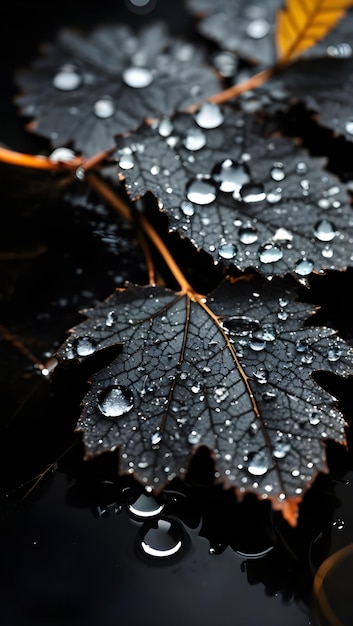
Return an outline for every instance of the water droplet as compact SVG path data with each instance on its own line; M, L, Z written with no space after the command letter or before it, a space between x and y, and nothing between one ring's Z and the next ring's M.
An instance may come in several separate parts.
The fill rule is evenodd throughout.
M115 311L113 310L109 312L108 313L106 319L106 326L110 327L114 325L117 320L117 315Z
M278 182L282 181L285 177L285 173L283 164L278 162L274 164L270 172L271 178L277 182Z
M310 416L309 421L311 425L315 425L315 426L319 424L321 420L320 419L320 413L317 411L313 411Z
M349 120L347 121L346 121L344 126L346 131L349 135L353 135L353 120Z
M313 271L314 267L314 263L312 260L305 258L298 260L295 266L294 270L298 275L302 276L306 276L310 274Z
M259 184L252 183L248 183L243 185L240 191L240 196L242 200L247 203L254 203L262 201L266 199L266 195L264 191L263 185Z
M327 352L327 358L330 362L334 362L339 360L341 356L342 352L340 348L337 346L330 346Z
M295 348L297 352L302 353L307 351L308 349L308 344L307 340L299 339L296 343Z
M192 203L191 202L183 201L180 206L180 207L182 211L185 216L190 217L194 215L195 211L195 209Z
M235 163L231 159L227 159L215 166L212 172L212 178L216 181L219 186L220 191L227 193L234 193L234 197L238 197L240 190L244 184L248 183L250 179L249 174L244 165Z
M269 460L268 453L264 451L258 451L260 452L252 453L249 457L247 468L249 473L255 476L260 476L266 474L269 468Z
M350 58L352 55L352 48L349 43L340 43L336 45L331 45L327 47L326 52L327 56L334 58L338 58L345 59Z
M263 263L267 264L268 263L273 263L278 261L282 259L283 253L280 247L273 243L270 242L265 244L259 248L259 260Z
M345 525L345 521L341 518L337 518L336 520L332 522L332 526L336 528L337 530L341 531L344 529Z
M257 241L258 237L257 229L253 226L252 225L248 225L240 228L238 233L239 235L239 239L243 244L248 245L249 245Z
M293 240L293 234L285 228L281 227L276 230L276 231L273 236L273 240L276 241L285 242L289 242Z
M267 383L268 381L268 377L269 373L268 372L265 368L261 367L260 367L253 373L254 377L258 383L263 384Z
M218 252L219 256L223 259L227 260L231 260L235 257L237 253L237 249L235 245L227 243L224 243L219 247Z
M187 192L187 197L190 201L200 205L205 205L209 204L215 200L216 196L216 190L213 184L207 180L203 179L196 179L188 185Z
M257 337L256 335L252 335L252 336L249 341L249 347L254 351L258 352L264 350L266 347L266 341L261 338L262 337Z
M53 85L58 89L64 91L72 91L77 89L82 83L82 77L80 73L75 66L68 64L62 66L53 79Z
M163 117L160 121L158 125L158 132L160 136L165 137L169 137L171 134L173 130L173 124L171 120L167 117Z
M188 438L188 442L192 445L197 445L201 440L201 435L195 430L193 430L189 433Z
M95 102L93 107L94 113L98 118L103 119L111 118L115 112L115 108L113 100L109 95L105 95L100 98Z
M281 459L285 457L291 449L291 444L285 439L280 439L276 440L273 447L273 456L278 459Z
M131 148L127 147L120 150L119 151L119 159L118 163L120 168L124 170L128 170L133 168L135 163Z
M126 85L133 88L143 88L149 86L153 81L153 74L151 70L147 68L136 66L131 66L123 71L122 77Z
M104 389L100 392L99 397L98 408L105 417L113 418L118 417L127 413L133 408L134 402L133 392L125 386L119 385L114 385Z
M138 545L144 556L150 557L154 559L166 559L174 557L185 550L187 543L187 536L182 526L177 520L171 519L161 518L148 525L145 524L140 530L138 537Z
M206 144L206 136L201 129L197 128L192 128L188 130L183 143L187 150L193 151L197 151L203 148Z
M70 162L76 156L74 151L68 148L64 147L60 147L52 151L50 155L49 156L49 160L52 162Z
M247 25L246 29L246 33L250 38L255 39L260 39L265 37L270 31L271 25L265 20L260 18L252 21Z
M130 514L134 517L140 519L144 519L154 517L158 515L163 511L164 507L164 503L158 500L152 495L143 493L135 497L129 499L127 503L127 509Z
M228 317L222 318L222 325L230 331L239 336L245 336L258 328L259 328L259 321L249 318L245 316L230 316Z
M234 76L236 73L238 65L238 60L235 54L229 51L221 51L216 53L213 57L213 64L216 70L220 73L222 77L227 78Z
M335 229L333 225L329 220L323 219L316 224L314 232L316 238L321 241L328 242L335 238L336 233Z
M160 430L156 430L151 436L151 441L152 447L156 447L157 448L161 442L163 438L163 432Z
M73 341L73 346L77 356L82 357L88 356L94 353L96 349L96 343L94 339L90 337L79 337Z
M266 198L268 203L273 204L279 203L282 198L282 189L278 187L278 188L275 189L267 193L267 194Z
M219 127L223 123L224 119L223 113L221 109L218 105L211 103L205 102L195 114L194 118L197 124L202 128L207 129L211 129Z
M225 400L228 396L229 394L228 389L224 386L219 386L221 387L216 388L214 392L214 397L217 402L221 402Z
M296 173L299 175L303 175L307 173L308 171L308 166L306 162L302 161L301 161L297 163L296 168Z

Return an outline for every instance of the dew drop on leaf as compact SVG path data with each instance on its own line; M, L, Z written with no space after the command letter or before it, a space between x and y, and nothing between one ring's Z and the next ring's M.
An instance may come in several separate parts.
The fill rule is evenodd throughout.
M173 124L171 120L167 117L163 117L159 123L158 126L158 132L160 136L165 137L169 137L173 130Z
M187 198L192 202L196 204L202 205L206 205L211 203L215 200L216 196L216 190L213 184L206 180L196 179L189 184L187 190Z
M220 51L215 54L213 58L213 64L216 70L220 73L222 77L227 78L234 76L237 72L238 62L237 58L235 54L229 51Z
M119 152L119 161L118 163L120 168L124 170L129 170L133 168L135 163L134 158L132 152L130 148L127 147L122 149Z
M270 173L272 179L277 182L284 180L285 176L285 172L282 163L276 163L271 170Z
M73 347L77 356L82 357L91 355L95 352L96 348L96 343L94 339L90 337L78 337L73 343Z
M339 360L341 356L341 351L339 347L337 346L332 346L328 349L327 356L327 357L330 362L334 362Z
M195 430L193 430L189 433L188 438L188 442L192 445L197 445L201 440L201 435Z
M53 79L53 86L62 91L73 91L77 89L82 83L82 77L76 67L70 64L65 64L67 65L62 66Z
M222 111L217 104L209 103L206 102L201 106L199 110L195 113L194 118L197 124L202 128L207 129L211 129L219 127L224 121L224 116Z
M152 447L158 447L161 442L163 438L163 432L159 430L156 430L151 436L151 441Z
M157 559L165 559L174 557L184 549L185 545L185 532L178 520L161 518L157 520L153 526L147 527L143 526L139 533L138 538L139 546L145 556Z
M272 453L275 458L280 459L284 458L290 451L291 449L291 445L288 441L280 439L278 439L274 444Z
M263 451L258 452L254 453L250 456L247 467L249 473L255 476L260 476L266 474L269 468L269 459L267 453Z
M235 257L237 253L237 249L235 245L233 244L227 243L223 243L218 249L219 256L224 259L227 260L231 260Z
M258 237L258 233L256 228L254 226L248 225L249 226L244 226L240 228L238 233L240 242L246 245L249 245L257 241Z
M281 249L278 245L269 242L260 247L259 252L259 260L263 263L268 264L266 263L271 263L279 261L283 257L283 253Z
M250 181L249 173L244 166L233 162L231 159L227 159L216 165L212 172L212 178L217 182L220 191L228 193L235 193L238 197L241 187Z
M273 190L269 192L268 191L266 198L268 203L273 204L279 203L282 198L282 190L281 188L277 188Z
M115 106L113 100L110 96L106 95L98 99L94 104L93 109L96 116L101 119L105 119L109 118L113 116L115 112Z
M268 375L269 375L268 371L264 368L260 367L253 374L258 383L263 384L267 383L268 379Z
M153 81L153 74L151 70L147 68L136 66L132 66L125 69L122 75L124 81L127 86L140 89L149 86Z
M164 503L157 500L153 495L145 494L144 493L139 495L128 500L127 505L127 510L134 518L143 519L151 518L158 515L163 511L164 507Z
M183 201L180 206L180 207L182 211L185 216L190 217L194 215L195 211L195 209L192 203L190 202Z
M345 43L340 43L336 45L331 45L327 47L326 52L327 56L334 58L338 58L345 59L351 58L353 51L351 46L349 43L343 42Z
M243 201L247 203L254 203L262 201L266 198L266 195L263 186L260 184L248 183L243 185L240 191L240 196Z
M125 386L119 385L114 385L104 389L100 392L99 397L98 407L102 414L106 417L112 418L119 417L129 412L133 408L134 402L133 392Z
M323 219L316 224L314 233L316 238L321 241L328 242L335 238L336 232L334 226L329 220Z
M306 276L310 274L313 271L314 267L314 263L313 261L309 259L304 258L299 260L298 260L295 266L294 270L298 275L302 276Z
M250 38L255 39L261 39L265 37L270 31L271 25L265 20L260 18L254 20L249 23L246 29L246 33Z
M230 331L239 336L245 336L254 330L259 329L259 321L249 318L245 316L230 316L223 319L221 324Z
M350 135L353 135L353 120L349 120L345 122L345 128L346 132Z
M193 151L197 151L203 148L206 144L206 137L202 130L198 128L190 128L187 132L183 142L186 149Z

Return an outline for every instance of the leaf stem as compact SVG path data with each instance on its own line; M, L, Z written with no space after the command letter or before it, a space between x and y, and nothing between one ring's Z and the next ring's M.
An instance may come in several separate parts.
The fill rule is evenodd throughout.
M200 106L203 102L207 102L215 104L221 104L234 98L240 94L258 87L266 82L273 74L275 66L270 67L259 72L244 82L234 85L226 89L211 96L204 101L192 105L186 109L186 113L194 113Z
M0 162L6 164L19 166L28 168L55 171L67 171L76 170L78 166L82 164L82 159L79 157L73 159L67 162L57 161L59 162L51 161L47 156L26 154L0 147Z
M138 219L141 227L155 246L159 252L181 288L181 293L190 295L194 300L196 293L183 274L167 247L151 224L144 216L140 215ZM122 199L102 180L90 171L86 176L85 180L125 219L129 222L133 223L131 212L126 202Z

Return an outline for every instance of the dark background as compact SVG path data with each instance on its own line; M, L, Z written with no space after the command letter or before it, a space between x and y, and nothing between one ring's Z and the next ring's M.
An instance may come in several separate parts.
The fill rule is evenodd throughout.
M176 484L176 502L169 496L169 517L181 525L189 539L181 559L163 562L143 559L135 546L144 525L131 518L125 505L135 486L121 481L108 488L116 459L110 457L87 470L82 461L82 450L74 429L89 372L64 373L50 386L39 374L38 367L65 338L67 330L82 319L78 311L104 298L125 281L147 281L141 253L134 245L133 232L116 227L116 243L106 244L104 236L114 220L71 206L49 193L38 197L32 188L43 190L43 178L33 171L20 180L12 168L0 167L0 323L2 331L0 362L1 429L0 454L1 556L0 621L5 626L71 626L155 625L238 626L303 626L326 623L313 606L310 587L317 567L329 554L352 543L352 453L329 444L330 475L319 478L303 502L299 527L293 531L251 498L241 507L209 483L207 457L199 459L187 487ZM52 40L60 27L89 26L106 21L126 21L137 26L156 18L166 20L172 33L195 37L195 21L179 0L158 0L151 14L141 15L131 12L124 1L78 2L18 2L5 2L0 10L0 142L11 149L33 153L48 149L46 141L27 133L13 101L16 91L13 79L15 69L26 66L37 54L39 44ZM312 301L322 307L319 320L338 329L342 337L353 344L352 269L312 278ZM315 124L299 107L283 123L289 135L300 131L312 153L327 155L332 169L349 179L352 149ZM330 383L349 422L351 415L351 380ZM351 610L344 593L344 576L334 593L334 611ZM47 467L48 472L34 489L35 477ZM349 574L353 568L347 556Z

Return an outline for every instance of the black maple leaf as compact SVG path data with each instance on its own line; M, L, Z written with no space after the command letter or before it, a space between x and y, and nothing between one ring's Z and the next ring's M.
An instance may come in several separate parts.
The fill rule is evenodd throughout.
M345 268L350 264L353 236L350 198L346 185L325 169L325 160L312 157L294 141L270 133L266 124L257 121L254 117L228 108L206 103L192 115L181 114L174 117L171 123L168 138L162 137L158 127L142 126L136 134L117 139L119 171L133 200L152 190L169 219L171 229L190 239L196 247L205 250L218 262L244 269L252 266L268 276L283 275L289 272L298 278L306 277L313 271Z
M296 287L282 289L281 282L269 282L256 276L238 280L232 285L227 279L207 298L156 287L126 286L93 309L83 311L87 319L75 328L56 354L58 361L82 360L100 350L116 344L121 345L123 351L112 363L92 377L89 391L83 401L83 410L76 428L84 433L86 458L117 448L121 449L121 471L136 474L143 483L161 490L167 481L184 473L191 453L201 444L213 451L220 476L241 493L253 491L262 498L271 498L276 509L298 500L319 471L326 471L324 440L333 439L343 443L345 439L345 424L334 399L313 381L312 371L326 370L345 377L352 368L352 349L329 328L303 327L304 320L313 312L312 307L298 302Z

